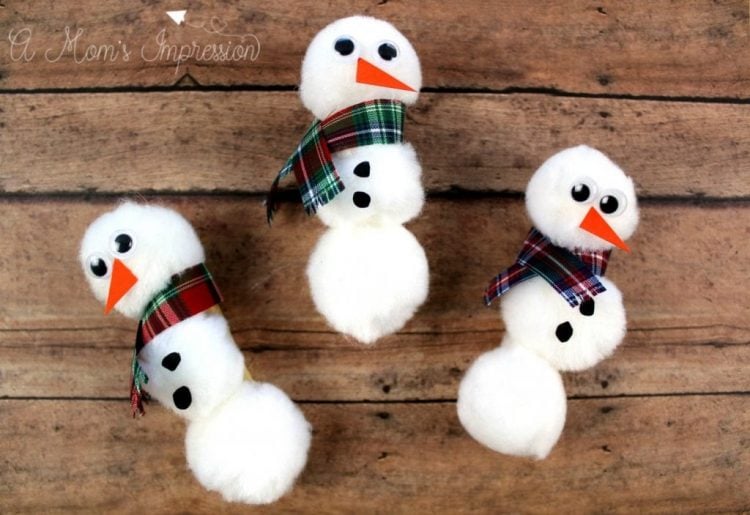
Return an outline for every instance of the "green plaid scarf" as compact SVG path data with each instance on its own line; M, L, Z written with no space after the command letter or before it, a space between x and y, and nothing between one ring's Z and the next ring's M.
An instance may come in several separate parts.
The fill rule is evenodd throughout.
M138 363L137 358L139 352L160 333L184 320L209 309L222 301L221 295L208 269L201 263L172 276L169 285L156 294L147 305L138 327L131 367L131 409L133 416L144 413L143 403L144 395L141 387L148 382L148 378Z
M332 153L351 148L376 144L390 144L402 142L405 106L402 102L387 100L373 100L351 106L335 113L323 121L315 120L306 133L295 151L278 174L266 199L267 217L269 224L277 207L276 197L278 190L279 182L290 173L294 172L305 210L309 214L315 213L318 208L329 202L345 188L333 164Z

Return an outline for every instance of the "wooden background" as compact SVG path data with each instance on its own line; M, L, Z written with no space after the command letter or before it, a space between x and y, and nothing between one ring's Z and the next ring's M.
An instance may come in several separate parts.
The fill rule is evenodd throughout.
M0 9L0 512L358 512L362 513L557 512L693 512L750 510L750 303L747 298L750 225L750 59L748 3L743 0L630 1L433 1L227 1L3 0ZM429 200L422 216L409 225L426 249L432 269L431 297L402 332L366 349L330 331L314 309L305 285L304 265L322 226L289 202L270 230L264 222L263 193L311 119L294 92L302 56L311 37L331 20L357 12L393 21L413 42L422 60L426 88L407 119L407 135L421 157ZM203 491L187 470L183 454L184 424L154 404L142 420L130 420L126 396L134 323L116 315L105 317L88 290L75 256L85 226L121 198L146 198L179 209L198 229L225 297L224 310L255 377L276 383L298 401L315 429L309 464L293 493L271 507L250 510ZM463 431L455 412L456 386L476 356L498 345L504 330L496 310L483 308L480 295L489 277L513 260L528 228L521 194L531 173L553 152L584 141L606 152L637 180L643 217L629 255L616 251L608 274L624 292L629 319L628 338L613 358L584 373L565 375L570 410L562 439L547 460L539 462L502 456L482 448ZM183 63L131 61L75 63L69 54L53 64L43 58L44 48L61 49L64 27L85 28L82 43L145 45L164 27L171 42L222 42L201 30L173 25L163 11L188 7L188 22L220 17L233 32L252 32L262 44L258 60L235 63ZM30 63L11 59L8 32L31 27L36 56Z

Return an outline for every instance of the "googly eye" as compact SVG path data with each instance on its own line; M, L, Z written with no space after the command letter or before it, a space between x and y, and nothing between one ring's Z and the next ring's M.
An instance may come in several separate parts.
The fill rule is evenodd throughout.
M391 61L397 58L399 54L398 47L393 43L389 41L383 41L378 47L378 54L383 60L387 61Z
M346 36L342 36L336 40L334 46L334 50L342 56L349 56L354 52L355 48L355 44L352 38Z
M131 252L135 246L135 240L128 232L122 231L118 231L111 237L110 249L114 255L123 256Z
M605 190L599 200L599 207L602 212L603 213L610 216L617 216L623 213L627 206L627 201L625 195L618 190Z
M596 183L589 178L585 177L576 181L571 188L570 192L571 196L576 202L583 203L587 202L594 198L597 192Z
M110 269L105 260L104 257L98 254L92 254L87 260L88 265L87 268L90 273L94 276L98 278L103 278L108 276L110 272Z

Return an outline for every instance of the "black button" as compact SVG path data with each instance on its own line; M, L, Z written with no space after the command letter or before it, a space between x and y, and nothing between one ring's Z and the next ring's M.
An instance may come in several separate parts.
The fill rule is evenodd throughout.
M183 386L174 391L173 396L173 400L175 405L178 409L183 410L189 408L192 402L192 398L190 390L185 386Z
M573 328L569 322L565 322L558 325L555 333L558 340L563 343L569 341L573 334Z
M355 166L353 171L354 175L360 177L365 178L370 176L370 165L368 161L363 161Z
M353 202L357 207L362 208L366 208L370 205L371 199L370 195L360 191L356 191L353 196Z
M594 314L595 308L594 300L590 298L581 303L579 310L581 314L585 316L591 316Z
M181 361L181 355L176 352L172 352L163 358L161 363L163 367L171 371L176 370Z

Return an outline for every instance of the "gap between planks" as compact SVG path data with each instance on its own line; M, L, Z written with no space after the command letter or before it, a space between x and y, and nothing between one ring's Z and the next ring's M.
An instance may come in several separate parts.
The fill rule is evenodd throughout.
M122 199L155 201L153 200L203 197L208 199L215 198L235 200L265 200L267 194L263 192L216 189L210 190L197 189L186 191L144 189L142 190L114 191L51 191L37 192L15 191L0 191L0 202L27 201L87 201L98 200L116 201ZM678 205L702 207L714 205L744 207L750 204L750 196L740 196L718 197L700 194L694 195L638 195L639 205L659 206ZM487 200L524 200L524 192L512 190L499 191L452 188L446 191L426 191L426 201L435 200L464 201ZM297 191L292 189L282 189L277 193L280 209L284 206L291 208L299 205Z
M566 396L568 401L604 400L615 399L634 399L688 397L741 397L750 395L750 391L711 391L709 392L671 392L601 395L574 395ZM457 398L399 399L292 399L295 403L305 405L399 405L422 404L453 404L457 403ZM76 402L80 401L130 403L128 397L59 396L0 396L0 401L65 401ZM157 402L152 407L159 406Z
M564 98L574 98L608 100L633 100L651 102L696 103L711 104L734 104L743 105L750 104L750 97L715 97L695 96L661 95L591 93L568 91L562 89L539 87L512 87L503 88L461 87L423 87L418 93L477 95L493 94L500 95L533 95ZM9 96L20 95L67 94L109 94L132 93L140 94L159 93L210 92L298 92L298 86L291 84L276 84L260 85L244 84L222 85L202 85L189 74L185 74L171 86L146 86L142 87L132 86L56 88L24 88L0 89L0 95ZM196 84L187 86L179 86L180 81L191 79Z

